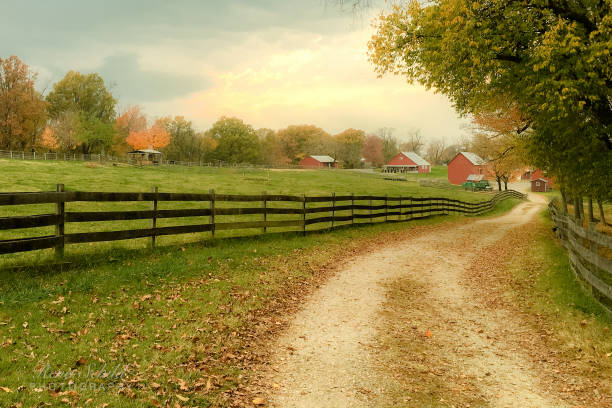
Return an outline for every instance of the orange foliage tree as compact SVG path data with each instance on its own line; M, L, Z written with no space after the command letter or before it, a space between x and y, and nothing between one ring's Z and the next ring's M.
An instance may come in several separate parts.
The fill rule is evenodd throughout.
M59 144L58 140L54 134L50 127L46 127L43 132L41 136L41 142L43 146L49 149L55 150L59 148Z
M158 120L149 130L131 131L126 139L126 143L134 149L141 149L150 148L159 149L167 146L170 142L170 134L166 129L162 121Z

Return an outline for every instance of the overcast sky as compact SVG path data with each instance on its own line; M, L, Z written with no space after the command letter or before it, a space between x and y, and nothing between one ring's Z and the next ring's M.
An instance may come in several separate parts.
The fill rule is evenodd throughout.
M445 97L396 77L377 78L366 56L367 42L373 32L371 21L384 6L384 2L375 3L367 12L356 15L350 10L333 5L333 0L198 0L106 0L102 1L68 0L0 0L0 56L17 55L39 73L38 88L47 90L69 70L100 73L118 100L120 110L130 105L138 105L150 116L183 115L203 131L222 115L237 116L256 127L282 128L292 124L315 124L334 134L350 127L373 131L381 127L393 127L400 137L412 129L420 129L427 139L444 137L449 143L463 133L462 123Z

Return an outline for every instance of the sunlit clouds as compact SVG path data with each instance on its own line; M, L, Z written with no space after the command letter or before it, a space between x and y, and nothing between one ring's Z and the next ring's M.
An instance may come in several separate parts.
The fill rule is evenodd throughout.
M16 5L0 22L0 35L17 28L28 31L22 39L0 45L1 55L17 55L39 71L39 89L48 89L70 69L101 74L124 109L136 104L153 117L183 115L203 131L221 116L236 116L256 127L282 128L292 124L314 124L334 134L348 128L359 128L368 132L383 127L392 127L400 137L410 129L420 129L426 138L457 139L462 132L461 122L445 98L395 77L377 78L366 54L367 43L373 31L370 22L379 10L379 5L358 16L319 0L292 2L269 0L258 2L239 0L215 4L193 0L178 4L156 0L126 3L110 0L103 5L90 5L64 0L51 6L46 3L37 7L25 21L21 9L28 4ZM107 19L111 7L120 7L122 11L117 18Z

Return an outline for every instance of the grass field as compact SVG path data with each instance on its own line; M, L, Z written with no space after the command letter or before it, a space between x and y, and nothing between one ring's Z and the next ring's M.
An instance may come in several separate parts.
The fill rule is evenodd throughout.
M270 194L323 195L347 193L421 197L425 196L450 197L468 201L481 201L489 198L487 194L467 192L458 187L438 189L419 186L419 180L425 177L446 178L446 167L434 167L431 175L407 174L408 181L386 181L381 174L376 172L343 170L278 170L184 167L136 167L121 165L75 162L24 161L0 159L0 192L31 191L54 191L57 183L63 183L68 190L122 192L149 192L153 186L157 186L160 192L183 192L206 193L212 188L218 193L259 194L265 191ZM68 256L78 256L122 248L145 248L150 240L144 239L103 243L70 245L67 249ZM73 223L67 225L66 233L149 228L149 219L117 222ZM67 203L65 211L94 211L145 210L150 209L150 203L91 203ZM54 205L0 206L0 217L51 213L55 211ZM5 255L0 258L0 266L47 261L53 250L46 250L33 253ZM54 233L54 226L0 232L0 240L50 235ZM157 242L161 245L180 245L209 238L210 233L158 237ZM205 223L208 217L190 217L179 219L158 219L158 227ZM159 209L194 208L201 206L208 208L208 203L164 202L159 204ZM259 216L243 216L217 216L216 222L227 222L260 220ZM219 231L218 237L253 235L261 231L250 230ZM269 220L295 219L296 215L272 215ZM245 206L245 203L221 203L217 207ZM269 206L300 206L300 203L276 203ZM339 216L348 215L338 211Z
M162 405L205 406L223 403L224 391L242 388L250 373L242 368L244 358L249 358L254 337L265 336L268 329L276 327L272 315L265 325L253 317L281 300L284 290L296 290L314 280L341 258L415 226L463 219L459 216L433 218L406 224L383 224L342 229L327 233L310 234L306 237L289 234L222 240L146 251L122 249L99 255L107 261L90 264L86 261L65 270L28 269L4 271L0 280L0 388L0 407L20 403L24 406L34 406L40 403L84 405L90 398L97 408L107 402L110 406L139 407ZM109 376L89 378L87 374L105 372ZM300 295L291 291L290 299ZM53 373L61 373L57 379Z
M363 225L303 236L289 233L220 240L202 240L202 235L165 243L181 243L142 251L147 241L67 247L67 264L45 266L45 257L8 257L0 271L0 406L70 405L139 407L175 405L190 406L222 405L227 392L243 389L250 373L244 367L255 338L264 337L277 326L270 314L275 307L285 310L281 299L298 302L300 289L314 282L337 261L415 226L460 221L464 217L452 215L398 224ZM2 191L52 190L57 182L64 183L68 189L99 191L149 191L151 185L158 185L161 191L207 192L210 187L221 193L289 193L326 194L330 192L425 196L442 195L478 202L489 197L456 189L441 191L418 187L418 175L410 182L383 181L378 173L343 171L275 171L234 169L90 167L82 163L65 163L0 161ZM3 208L3 216L33 211L52 212L53 206ZM495 212L506 211L518 202L510 199L496 208ZM95 204L94 210L104 210L113 204ZM109 228L127 228L124 224L107 223ZM5 268L16 263L28 265L20 268ZM69 203L72 208L84 208L82 203Z

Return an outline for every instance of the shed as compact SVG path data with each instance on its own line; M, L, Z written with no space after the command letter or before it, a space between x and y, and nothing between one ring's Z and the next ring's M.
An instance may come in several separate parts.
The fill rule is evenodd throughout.
M383 169L384 172L401 173L431 173L431 164L424 159L415 152L411 151L412 152L399 152Z
M454 158L449 161L448 166L448 179L450 184L459 185L466 181L470 175L484 175L485 171L485 161L480 157L474 153L468 152L459 152Z
M311 155L301 160L299 164L301 168L336 168L338 164L336 160L330 156L324 155Z
M163 154L157 150L151 149L139 149L127 153L129 162L134 163L141 165L157 165L161 163L162 158Z
M531 180L531 191L534 192L546 192L552 190L552 188L549 180L542 178L536 178L538 179Z

